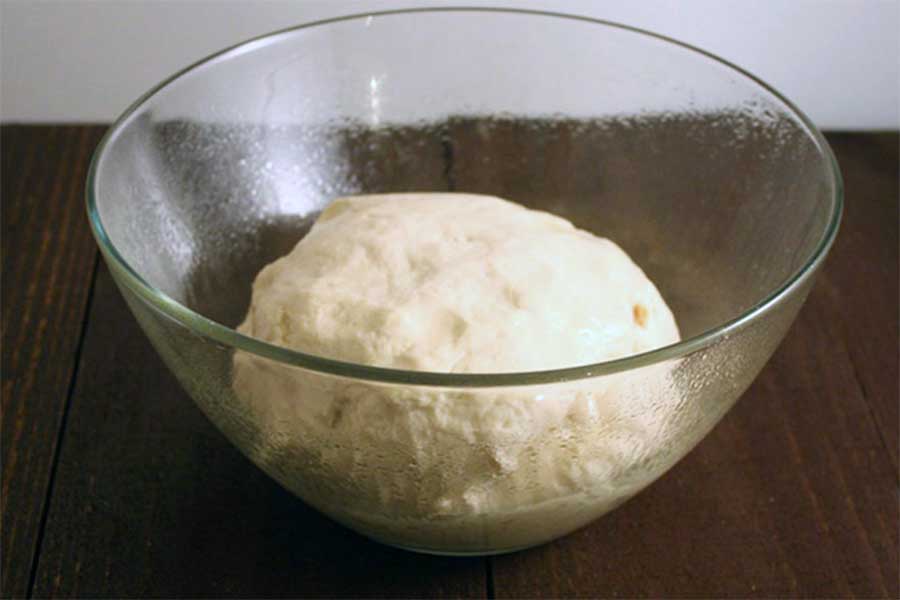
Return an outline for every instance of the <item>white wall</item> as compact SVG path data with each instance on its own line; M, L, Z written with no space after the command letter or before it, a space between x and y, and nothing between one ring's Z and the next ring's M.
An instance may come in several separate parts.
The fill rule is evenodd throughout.
M436 2L421 0L304 0L205 0L0 0L0 119L6 122L37 121L111 121L137 96L170 73L218 49L256 35L306 21L344 14L403 7L463 4L528 7L580 14L616 21L656 31L705 48L753 72L798 104L820 127L831 129L900 128L900 0L651 0L623 1L547 0Z

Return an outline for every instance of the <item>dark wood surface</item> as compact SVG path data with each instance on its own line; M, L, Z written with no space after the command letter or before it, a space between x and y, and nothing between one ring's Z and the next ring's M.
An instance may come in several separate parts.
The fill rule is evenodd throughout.
M82 190L89 155L103 127L3 127L2 132L2 486L2 596L137 597L572 597L898 597L898 134L830 134L845 177L847 204L842 232L806 306L776 354L736 407L688 457L642 494L589 527L566 538L529 551L494 558L458 559L421 556L387 548L361 538L315 513L253 467L200 413L151 349L98 258L84 216Z
M7 128L1 133L2 172L0 176L2 211L2 493L2 592L21 596L27 591L42 530L47 498L55 466L55 456L63 427L68 393L75 373L97 253L84 219L82 184L90 156L102 130L98 128L69 127Z

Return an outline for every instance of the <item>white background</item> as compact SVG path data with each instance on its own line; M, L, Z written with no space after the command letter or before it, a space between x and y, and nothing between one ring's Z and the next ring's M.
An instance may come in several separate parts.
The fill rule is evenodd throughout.
M581 14L641 27L697 45L740 65L775 86L804 110L820 127L830 129L895 129L900 127L900 0L758 0L506 1L342 0L184 0L0 0L0 118L5 122L111 121L136 97L170 73L214 51L256 35L311 20L352 13L417 6L464 5L515 6Z

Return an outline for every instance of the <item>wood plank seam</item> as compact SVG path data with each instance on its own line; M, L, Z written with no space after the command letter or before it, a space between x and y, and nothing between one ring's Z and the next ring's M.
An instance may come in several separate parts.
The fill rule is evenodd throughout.
M893 454L879 420L877 417L869 395L865 386L859 374L859 367L857 363L857 358L853 352L846 336L845 328L841 327L842 331L841 339L844 345L846 353L848 357L854 381L859 390L865 402L868 416L877 432L883 448L887 456L888 460L894 467L895 483L900 484L900 473L896 469L897 465L893 465Z
M485 565L486 573L485 577L486 591L486 596L487 600L494 600L496 596L493 573L493 559L490 555L485 558Z
M41 508L41 515L34 550L29 568L29 578L27 588L27 597L32 599L46 525L65 433L73 394L79 371L80 361L86 335L90 310L92 304L100 257L99 251L95 249L90 283L84 307L78 341L73 356L73 365L70 379L67 386L66 397L60 422L57 431L57 436L46 491Z
M484 567L473 562L471 587L455 587L455 575L421 588L461 597L483 593L489 598L504 596L536 597L538 589L550 596L638 596L643 594L657 597L700 594L738 597L802 595L825 597L858 595L896 597L896 495L891 491L900 477L895 460L881 461L882 450L892 450L888 441L895 437L889 412L879 411L895 398L896 389L884 383L895 374L896 342L888 335L871 340L872 329L857 331L853 298L840 288L877 283L878 270L856 280L846 278L854 270L849 258L837 268L834 259L863 257L880 256L869 247L836 245L831 268L823 270L804 312L818 306L820 317L798 318L804 336L820 326L841 329L818 341L833 346L823 355L842 362L815 361L801 381L792 374L809 347L788 337L779 361L770 362L743 405L774 395L794 404L791 412L782 412L779 401L764 403L765 413L736 406L731 421L722 424L682 467L622 509L583 531L558 542L514 557L484 557ZM14 558L22 562L22 596L83 595L92 588L123 597L131 595L195 596L200 594L245 595L265 585L266 564L236 574L223 570L205 574L190 559L226 539L210 532L215 519L205 521L188 535L181 531L194 514L181 506L181 497L194 498L193 510L204 509L206 498L233 498L242 511L227 532L260 535L236 542L235 547L274 537L275 541L261 545L263 554L292 574L290 581L277 588L283 594L305 590L322 598L324 590L373 591L380 571L432 564L369 546L348 534L334 542L326 542L340 530L321 519L309 517L311 510L294 510L291 499L267 486L257 485L264 479L260 473L245 481L252 471L228 452L232 462L217 453L226 445L215 435L206 442L180 445L179 460L147 463L147 457L164 443L200 429L196 417L189 426L171 429L155 424L143 449L129 454L130 464L109 470L103 454L108 440L94 432L96 420L113 401L96 407L95 400L113 391L105 379L94 383L79 395L77 379L90 380L92 367L80 364L93 353L95 374L106 370L108 345L102 334L92 347L92 328L107 318L105 296L115 296L121 315L127 316L133 329L120 331L112 325L106 333L135 338L136 324L124 308L93 244L80 276L86 284L83 309L76 314L69 338L76 362L56 392L56 402L62 406L46 439L57 444L47 452L49 467L34 498L36 527L31 547ZM117 548L117 529L103 530L104 519L123 518L111 501L143 502L147 499L133 490L117 491L123 478L136 465L155 470L158 464L181 464L181 476L154 474L145 490L167 480L169 490L148 503L146 550L137 538ZM665 541L683 543L682 550L701 545L688 537L720 523L723 533L713 540L726 544L719 549L689 555L689 559L722 556L722 561L679 561L678 553L666 548ZM755 483L775 479L771 485L759 487L760 493L728 494L729 486L705 488L717 493L718 501L690 497L694 484L710 474L722 472L724 467L732 470L732 476L714 479L723 484L751 480L737 491L752 492ZM661 526L670 513L672 500L700 506L684 519L685 527L671 526L657 538L656 531L642 535L657 541L641 543L641 525ZM452 174L465 188L464 147L440 145L432 155L435 160L443 154L448 186ZM191 493L190 475L214 464L225 464L202 484L216 483L215 493ZM878 221L848 218L843 234L883 234ZM765 504L765 495L787 490L795 493L799 482L802 496L812 495L810 502L779 502L773 494ZM881 308L893 304L894 313L897 301L889 297L887 303L860 313L861 321L896 317ZM327 560L359 549L365 557L329 571ZM843 421L831 431L805 411L824 411ZM49 271L55 286L65 281L70 261L63 259ZM136 430L145 431L156 415L188 415L188 411L143 414ZM262 509L257 516L241 502L253 498L260 486L268 496L254 506ZM313 524L310 530L294 525L282 533L280 524L295 521L298 515ZM771 461L770 448L788 450L795 460ZM875 351L888 345L884 363L872 361ZM90 492L94 477L106 485L95 497ZM645 557L672 564L666 570L641 560ZM81 437L81 453L62 449L63 442L70 446ZM171 547L186 553L174 558L160 558ZM145 341L135 345L137 358L149 351ZM162 373L161 363L154 361L148 377ZM343 580L369 581L369 590ZM418 572L408 579L419 583L429 577ZM446 170L455 150L458 169ZM181 576L191 578L181 587L170 582ZM835 392L826 393L833 382L846 382ZM737 583L720 583L718 576L730 575ZM73 216L63 220L69 229L78 224ZM851 149L872 150L868 145L855 142ZM797 391L806 404L798 407L793 397ZM306 534L307 542L295 542L294 534ZM861 164L850 164L862 174L870 173ZM896 252L890 257L892 273L896 271ZM177 546L161 544L167 540L184 542ZM815 514L815 519L798 512L800 508ZM403 594L405 583L391 588ZM486 577L483 584L477 584L478 572ZM830 369L843 373L827 379ZM234 466L240 467L239 473L229 480ZM822 379L822 389L808 384ZM322 540L327 547L324 553L317 546ZM866 419L875 420L875 434ZM445 568L432 565L430 574ZM601 545L616 545L605 553ZM188 568L176 568L184 558ZM800 478L792 481L788 475L799 473ZM892 463L895 474L885 473ZM871 209L857 203L857 210ZM802 527L790 526L797 519ZM862 476L856 468L868 469ZM769 438L757 434L772 432ZM97 557L92 566L91 551Z
M32 596L189 597L255 597L276 595L322 597L483 597L484 558L451 559L420 556L373 545L313 512L248 462L211 424L192 403L152 349L118 291L109 271L101 261L97 270L76 382L72 395ZM389 163L385 170L424 169L433 181L444 172L439 145L431 145L426 157L406 164ZM261 560L246 560L245 548L254 548ZM109 351L115 352L116 368L109 368ZM416 142L399 136L399 143ZM272 578L273 568L284 576Z
M82 184L90 151L98 136L98 128L18 125L4 125L0 130L3 146L3 289L7 293L3 307L3 485L2 504L3 534L2 593L18 597L27 597L29 575L36 557L36 541L67 390L75 364L70 361L86 314L85 309L96 248L83 219Z
M867 529L859 519L859 510L852 491L840 469L835 469L836 483L844 492L844 501L848 506L850 514L855 518L856 529L860 532L865 540L871 562L876 566L881 577L879 582L883 596L887 598L891 596L884 582L891 578L884 573L883 566L872 553L874 545ZM851 354L850 354L847 340L842 335L841 340L850 363L850 370L855 384L866 404L868 418L872 421L872 426L878 433L880 440L885 441L879 428L866 394L865 388L860 380ZM831 459L836 461L835 450L829 444L827 448ZM854 573L846 570L846 565L842 565L848 581L852 581ZM890 464L890 454L885 444L884 448L887 455L887 460ZM828 520L823 518L823 522L827 524Z

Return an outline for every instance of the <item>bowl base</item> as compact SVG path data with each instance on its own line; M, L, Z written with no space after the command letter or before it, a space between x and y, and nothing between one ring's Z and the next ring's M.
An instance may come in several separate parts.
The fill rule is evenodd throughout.
M387 542L374 538L369 538L377 542L387 546L410 552L421 554L437 556L462 557L468 557L491 556L516 553L517 552L541 545L542 543L519 546L505 549L495 550L473 551L451 551L439 550L410 546Z

